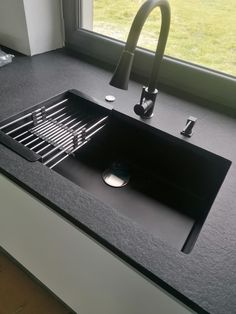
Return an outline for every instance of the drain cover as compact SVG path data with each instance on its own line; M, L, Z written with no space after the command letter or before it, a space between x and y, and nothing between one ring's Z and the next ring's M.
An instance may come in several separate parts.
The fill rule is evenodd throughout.
M128 168L124 163L120 162L113 162L110 168L106 169L103 173L102 176L103 179L106 184L112 187L122 187L126 185L129 181L130 177L130 175L128 171Z

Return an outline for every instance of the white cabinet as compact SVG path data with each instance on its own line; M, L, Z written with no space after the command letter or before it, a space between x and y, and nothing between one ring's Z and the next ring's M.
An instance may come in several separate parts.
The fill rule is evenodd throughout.
M77 228L72 225L45 205L5 177L0 174L0 245L60 298L78 313L83 314L157 314L182 314L193 313L172 297L149 281L121 260Z
M4 0L0 0L0 45L3 45L30 56L52 50L63 47L64 43L63 34L63 26L61 12L61 5L60 0Z

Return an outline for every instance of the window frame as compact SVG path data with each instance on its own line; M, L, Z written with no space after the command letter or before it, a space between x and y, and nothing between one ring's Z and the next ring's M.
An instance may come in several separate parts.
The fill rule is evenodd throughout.
M160 72L159 81L160 83L205 99L216 104L236 110L236 77L229 75L198 65L182 60L165 55L163 61ZM93 32L81 28L84 16L78 13L83 11L83 0L63 0L63 9L65 28L65 45L70 48L97 60L105 62L115 66L119 58L125 43L115 39ZM135 54L134 62L132 70L133 73L143 77L148 77L152 66L154 52L141 48L137 48Z

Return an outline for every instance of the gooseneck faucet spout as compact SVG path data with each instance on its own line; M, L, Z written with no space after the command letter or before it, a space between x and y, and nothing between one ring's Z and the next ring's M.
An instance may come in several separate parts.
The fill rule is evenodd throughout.
M144 24L147 18L154 8L160 7L162 20L160 33L156 50L151 74L149 80L148 86L143 88L141 96L140 103L134 106L134 112L143 118L150 118L153 114L155 101L158 91L156 88L161 65L168 36L170 24L170 7L167 0L146 0L140 8L135 17L132 24L125 47L123 51L118 64L109 85L122 89L128 89L128 83L132 66L134 55L138 40Z

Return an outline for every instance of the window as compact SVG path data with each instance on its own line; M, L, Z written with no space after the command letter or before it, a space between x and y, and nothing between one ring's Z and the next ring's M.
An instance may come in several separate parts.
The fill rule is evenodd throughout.
M172 17L170 33L165 54L168 55L163 62L160 80L164 83L192 93L217 103L229 106L236 107L235 101L236 97L236 49L236 25L235 21L236 11L236 5L235 0L169 0L172 11ZM68 45L94 57L115 64L118 59L131 24L134 17L143 0L70 0L64 2L64 11L66 23L66 41ZM152 13L145 24L139 45L150 50L155 50L160 24L160 11L157 7ZM148 75L152 64L153 52L138 48L134 70L137 74Z
M168 41L165 54L174 57L201 65L236 76L236 0L169 0L171 6L172 16L171 27ZM91 16L90 25L85 25L89 30L124 41L126 40L130 26L135 15L140 6L146 0L95 0L90 4ZM157 8L151 14L143 29L139 43L140 46L154 51L156 47L156 44L160 27L160 12Z

